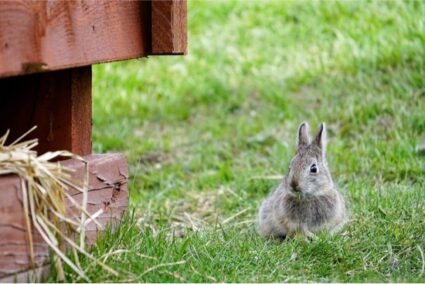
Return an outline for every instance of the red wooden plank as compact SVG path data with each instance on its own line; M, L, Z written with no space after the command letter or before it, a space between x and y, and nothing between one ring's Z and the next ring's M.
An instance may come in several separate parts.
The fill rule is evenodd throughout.
M39 138L39 145L37 149L39 153L55 150L69 150L77 154L84 155L91 154L91 66L51 72L0 79L0 133L4 134L7 129L11 131L8 143L11 142L35 125L39 126L28 138Z
M152 54L157 55L170 55L187 54L187 5L186 0L161 0L159 1L152 1L151 7L152 27L151 34L152 32Z
M26 235L26 228L22 203L22 196L19 177L12 175L7 176L0 176L0 190L1 194L0 203L0 282L12 282L16 276L18 281L28 281L28 270L30 266L29 253ZM113 226L120 220L128 205L128 191L127 187L128 171L126 158L119 154L105 154L101 155L91 155L84 157L89 163L89 177L88 212L93 213L101 209L105 210L103 214L99 216L98 220L104 227L111 221ZM49 261L48 248L39 235L34 232L35 256L37 267L43 267ZM83 163L73 160L61 162L66 166L74 169L73 177L80 181L84 174L84 167ZM86 226L88 242L92 244L96 241L98 231L93 222ZM83 199L80 193L73 191L73 197L77 200ZM72 206L68 204L69 213L74 212Z
M150 3L143 1L124 1L102 0L74 1L58 1L54 0L42 1L8 0L10 1L0 1L0 77L37 72L48 70L55 70L88 65L101 62L106 62L146 56L150 45L148 35L150 31L149 15L150 11Z

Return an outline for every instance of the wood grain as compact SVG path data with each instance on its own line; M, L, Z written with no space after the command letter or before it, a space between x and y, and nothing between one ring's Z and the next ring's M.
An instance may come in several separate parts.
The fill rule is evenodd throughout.
M92 214L100 209L104 209L104 213L98 217L98 221L105 226L108 222L115 226L121 218L123 213L128 208L128 190L127 186L128 176L128 170L127 161L124 155L120 154L97 154L85 156L85 158L89 163L89 182L90 188L88 198L87 208L88 212ZM73 160L68 160L61 163L65 166L76 170L73 174L74 179L82 181L84 176L84 164L79 161ZM93 245L96 241L97 231L105 229L96 227L95 223L89 223L86 228L88 242ZM81 202L82 198L82 193L75 191L70 193L76 201ZM71 212L75 213L75 207L69 203L67 207Z
M9 276L1 277L0 279L0 283L32 283L41 282L48 277L48 276L50 272L50 264L46 264L48 265L43 265L34 269L22 271L22 272L11 274Z
M22 271L17 273L11 274L9 276L1 277L0 279L0 283L32 283L41 282L49 276L50 270L50 264L46 264L48 265L43 265L34 269Z
M28 138L39 138L39 145L37 149L40 154L47 151L60 150L68 150L81 155L91 154L91 118L92 114L91 93L91 66L58 71L0 79L0 134L4 134L8 128L11 131L8 144L35 125L39 126Z
M186 0L161 0L159 1L152 1L151 5L152 28L151 32L152 36L152 54L157 55L172 55L187 54L187 5Z
M71 139L70 141L71 145L70 149L74 154L85 155L91 154L92 146L91 133L92 135L92 73L91 66L77 68L70 69L71 77L70 88L69 105L66 107L63 97L57 104L71 113L70 123Z
M101 209L105 210L103 214L99 216L98 221L102 224L102 228L97 228L92 222L86 226L88 243L94 244L98 233L105 228L107 223L111 223L114 227L121 218L128 205L128 194L127 183L128 177L127 162L124 156L119 154L104 154L102 155L91 155L84 157L89 163L89 178L88 211L93 213ZM2 194L0 200L0 282L11 282L15 276L24 281L28 274L22 272L31 269L26 234L26 228L22 203L20 180L16 175L0 176L0 190ZM47 246L38 234L34 232L35 253L36 267L42 267L49 262L49 254ZM62 164L75 170L72 177L81 181L84 174L84 164L74 160L63 161ZM73 191L71 193L76 200L82 200L80 192ZM75 208L68 202L67 207L71 216L75 213Z
M143 1L124 1L102 0L72 1L58 1L54 0L42 1L9 0L0 2L0 77L39 72L49 70L55 70L98 63L141 57L147 55L150 48L148 35L150 31L149 15L150 11L150 3Z
M1 194L0 203L0 279L8 275L30 268L29 255L29 247L27 243L25 219L23 212L23 207L21 202L22 197L19 177L9 175L0 177L0 190ZM38 233L34 233L33 236L35 263L38 267L47 262L49 257L48 248Z

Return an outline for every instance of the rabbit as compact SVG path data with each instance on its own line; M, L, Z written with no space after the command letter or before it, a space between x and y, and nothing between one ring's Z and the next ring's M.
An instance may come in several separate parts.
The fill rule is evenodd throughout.
M259 210L258 223L258 232L266 238L283 239L287 236L302 235L309 237L315 237L314 232L324 229L332 234L338 232L346 222L347 214L346 204L343 196L333 182L326 160L326 128L325 123L321 124L318 132L312 142L310 140L308 123L302 122L298 130L298 148L295 156L290 163L289 171L278 186L263 202Z

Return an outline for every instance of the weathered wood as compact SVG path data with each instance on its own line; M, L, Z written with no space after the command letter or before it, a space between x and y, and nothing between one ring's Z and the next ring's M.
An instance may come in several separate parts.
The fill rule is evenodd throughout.
M8 128L11 131L8 142L11 142L35 125L38 127L28 138L39 138L39 145L37 149L39 153L56 150L69 150L77 154L84 155L91 153L91 83L91 66L58 71L0 79L0 134L4 134Z
M10 175L0 177L0 190L1 194L0 203L0 280L4 277L30 268L29 249L27 241L25 217L23 212L21 187L19 178L15 176ZM49 257L48 248L38 233L34 233L33 238L35 262L36 266L40 266L47 262Z
M107 223L114 225L119 221L128 206L128 194L127 183L128 177L127 162L124 156L119 154L103 154L101 155L91 155L84 157L89 163L89 185L88 204L87 209L91 214L102 208L104 212L99 216L98 220L104 228L96 228L95 223L90 223L86 226L88 242L94 244L98 231L104 229ZM0 190L1 194L0 203L0 282L14 281L15 274L19 274L17 279L26 280L29 274L21 273L31 268L30 263L22 199L20 180L16 175L0 176ZM39 235L34 231L35 257L37 267L41 267L49 262L48 248ZM66 166L74 169L73 177L81 181L84 174L84 163L73 160L68 160L61 163ZM75 190L71 193L76 200L81 200L83 195ZM68 202L67 208L69 212L75 214L75 208Z
M0 278L0 283L30 283L41 282L48 277L48 276L50 272L50 264L46 264L48 265L43 265L37 268L20 272L15 274Z
M114 226L118 223L123 213L128 208L128 191L127 187L128 175L128 170L127 161L124 155L120 154L96 154L84 157L89 163L89 186L90 188L88 197L87 208L88 212L92 214L102 208L105 212L96 219L102 224L105 225L109 222ZM84 163L74 160L68 160L61 163L65 166L74 169L73 177L77 180L83 181L84 173ZM98 229L94 222L87 224L86 231L89 244L95 243ZM71 194L76 201L82 202L82 194L74 190ZM75 208L70 202L67 207L74 213Z
M84 1L58 1L54 0L40 1L11 0L7 1L0 1L0 77L39 72L47 70L56 70L99 63L147 56L150 44L148 36L150 29L149 17L150 9L150 2L138 1L92 0Z
M186 0L161 0L159 1L152 1L151 5L152 28L151 32L152 36L152 54L157 55L170 55L187 54L187 5Z
M68 96L69 104L68 108L70 107L71 118L68 126L71 130L71 151L76 154L83 155L91 154L92 146L91 133L92 135L92 75L91 66L76 68L66 70L71 73L71 84L70 96ZM63 99L57 104L62 106L64 106Z

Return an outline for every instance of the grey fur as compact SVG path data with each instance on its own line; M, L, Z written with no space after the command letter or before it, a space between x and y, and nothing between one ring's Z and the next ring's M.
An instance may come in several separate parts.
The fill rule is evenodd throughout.
M263 201L259 211L259 232L266 237L279 238L300 233L311 237L315 231L323 228L328 229L331 233L338 231L346 221L346 209L345 202L343 197L334 184L326 160L326 128L324 123L322 123L317 134L312 142L309 136L307 123L302 123L299 128L298 133L298 147L296 155L293 159L288 173L277 188ZM317 169L317 173L311 173L310 168L314 163Z
M299 126L298 133L298 147L305 147L309 145L310 143L310 138L308 132L309 132L308 125L307 123L303 123Z

